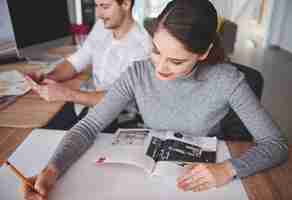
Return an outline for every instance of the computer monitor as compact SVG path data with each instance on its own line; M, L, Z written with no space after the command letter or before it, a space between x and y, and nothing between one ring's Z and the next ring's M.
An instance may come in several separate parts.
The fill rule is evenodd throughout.
M1 61L7 59L17 56L17 49L14 35L8 8L7 4L7 0L0 0L0 59Z
M67 0L48 0L44 1L36 0L7 0L7 4L9 9L10 16L17 47L20 56L28 58L32 58L40 56L43 53L49 48L60 46L70 38L70 23L68 9L67 4Z

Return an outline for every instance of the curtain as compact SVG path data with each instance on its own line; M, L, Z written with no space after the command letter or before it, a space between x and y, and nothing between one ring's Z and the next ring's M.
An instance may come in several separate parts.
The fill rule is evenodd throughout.
M142 24L145 18L148 17L157 17L159 14L161 12L168 2L172 1L170 0L136 0L135 3L135 5L133 11L133 15L136 21L137 21L141 24Z
M216 8L218 12L218 14L232 21L236 22L241 18L253 19L257 19L260 15L261 11L261 4L262 4L264 0L210 0Z
M241 17L252 19L256 19L260 16L261 5L263 2L263 0L210 0L213 4L217 10L218 14L223 17L232 21L237 22ZM136 0L134 8L134 18L140 23L142 23L145 17L157 17L159 14L170 0Z

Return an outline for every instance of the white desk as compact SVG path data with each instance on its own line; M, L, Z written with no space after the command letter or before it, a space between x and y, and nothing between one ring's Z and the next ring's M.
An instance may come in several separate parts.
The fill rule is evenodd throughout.
M58 182L56 188L50 195L50 200L88 200L97 199L102 200L117 199L121 200L140 199L193 199L214 199L218 200L225 199L234 199L238 200L249 199L239 179L225 186L218 189L213 189L206 192L192 193L194 192L182 192L177 190L174 183L167 183L159 178L151 177L141 169L134 167L130 167L126 165L106 165L97 167L93 162L98 156L98 152L109 144L111 140L111 135L101 134L94 144L69 170ZM40 129L35 129L33 132L15 152L8 160L14 164L27 176L35 175L44 167L57 145L64 135L64 131L56 131ZM19 181L11 171L4 166L0 170L0 200L17 200L22 198L18 192ZM222 160L229 157L225 143L219 142L218 160Z

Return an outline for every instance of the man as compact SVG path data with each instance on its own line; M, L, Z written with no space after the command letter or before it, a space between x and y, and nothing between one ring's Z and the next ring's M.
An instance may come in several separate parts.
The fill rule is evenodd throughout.
M134 0L95 0L97 21L81 48L75 53L69 57L62 63L58 65L52 72L46 75L31 74L32 79L38 82L42 79L43 81L38 85L31 83L32 88L43 98L48 101L63 101L72 102L88 106L96 105L103 96L107 90L120 75L133 61L147 58L151 50L151 38L144 28L140 27L134 20L132 15L132 11L134 4ZM85 70L88 65L92 65L93 90L91 92L72 89L65 87L59 83L73 78L79 73Z
M75 53L69 57L62 63L58 65L52 72L46 75L44 81L45 85L32 86L34 90L40 94L40 96L49 101L69 101L86 105L91 106L96 104L104 93L126 68L135 60L145 59L149 55L151 48L151 39L147 32L135 22L132 16L132 9L134 4L134 0L96 0L96 14L98 19L92 30L82 47ZM92 66L92 75L96 92L84 92L77 90L72 90L57 83L72 79L79 73L86 69L90 63ZM32 78L39 82L41 76L33 73Z

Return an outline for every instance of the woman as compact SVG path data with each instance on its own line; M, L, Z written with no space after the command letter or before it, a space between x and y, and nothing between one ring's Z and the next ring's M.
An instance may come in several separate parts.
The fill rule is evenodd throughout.
M236 176L241 178L254 174L259 171L278 165L287 159L287 146L279 130L270 117L263 109L258 100L248 86L243 75L232 66L227 64L210 64L207 59L211 53L216 36L217 18L216 10L208 0L173 0L164 10L158 18L158 23L154 32L153 39L154 48L150 60L136 62L129 69L115 84L107 94L103 101L81 121L71 129L62 141L48 165L38 177L31 180L35 182L35 188L44 196L55 185L56 181L68 168L75 161L85 152L94 141L98 133L117 116L122 109L131 101L135 100L146 125L148 128L179 131L199 136L216 133L219 122L227 113L230 107L235 111L253 135L256 144L240 157L227 160L221 163L211 164L196 164L189 166L190 170L183 176L178 178L177 185L184 190L200 191L226 184ZM26 197L41 197L38 194L25 190Z

